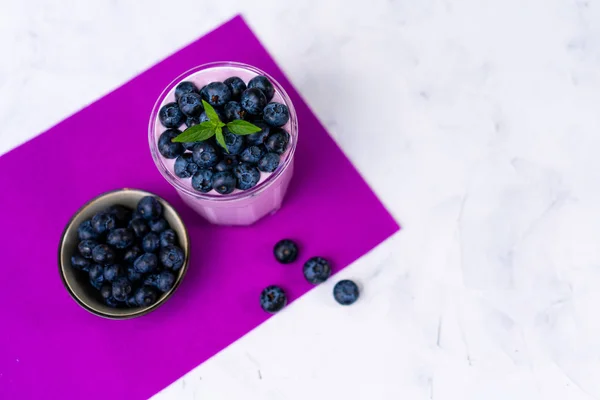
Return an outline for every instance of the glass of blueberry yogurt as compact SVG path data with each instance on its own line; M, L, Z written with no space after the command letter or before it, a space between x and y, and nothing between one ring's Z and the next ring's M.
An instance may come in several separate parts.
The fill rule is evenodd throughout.
M176 78L162 93L154 106L149 123L149 143L154 162L163 176L177 191L186 204L210 222L219 225L250 225L280 208L293 174L294 155L298 137L298 125L296 113L288 95L278 82L264 72L252 66L234 62L216 62L195 67Z

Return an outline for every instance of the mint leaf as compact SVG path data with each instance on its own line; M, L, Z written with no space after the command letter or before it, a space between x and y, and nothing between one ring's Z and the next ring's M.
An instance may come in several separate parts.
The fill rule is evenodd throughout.
M237 135L247 135L258 132L262 130L261 128L247 121L243 120L235 120L227 123L227 127L229 131Z
M221 122L215 110L209 103L202 99L202 103L206 114L210 121Z
M222 128L220 127L219 126L216 130L216 139L219 144L229 153L222 131Z
M206 140L215 135L215 130L216 128L213 122L209 121L206 121L188 128L185 131L173 139L172 142L193 142L202 141Z

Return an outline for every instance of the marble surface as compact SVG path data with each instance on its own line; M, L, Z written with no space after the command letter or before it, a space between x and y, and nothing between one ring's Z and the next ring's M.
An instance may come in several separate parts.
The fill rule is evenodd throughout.
M99 1L95 2L23 0L0 4L0 153L6 152L84 106L240 11L404 229L339 275L356 279L364 287L360 302L346 309L335 305L331 297L333 282L325 283L252 332L156 395L155 399L299 399L580 400L600 399L600 156L600 0L372 0L368 2L344 0L288 2L278 1Z

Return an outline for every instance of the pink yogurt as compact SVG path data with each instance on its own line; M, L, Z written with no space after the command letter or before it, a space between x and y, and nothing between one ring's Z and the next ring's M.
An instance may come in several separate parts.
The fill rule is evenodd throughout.
M271 76L256 68L245 64L230 62L219 62L204 65L191 69L178 77L165 89L154 106L149 125L149 142L153 158L157 167L166 180L173 185L185 203L210 222L219 225L250 225L267 215L272 214L280 208L293 174L293 160L297 142L298 129L296 112L286 92ZM235 189L231 194L222 195L213 190L208 193L197 192L191 185L191 179L181 179L174 174L174 160L164 158L158 150L158 141L160 136L166 129L158 120L158 112L164 104L175 101L175 88L181 81L192 81L199 89L211 82L224 80L230 77L237 76L246 83L256 75L265 75L275 87L275 95L271 101L286 104L290 114L290 119L283 129L290 133L290 140L286 152L281 156L278 168L272 173L261 172L261 178L256 186L248 190ZM183 124L179 129L183 131L187 127Z

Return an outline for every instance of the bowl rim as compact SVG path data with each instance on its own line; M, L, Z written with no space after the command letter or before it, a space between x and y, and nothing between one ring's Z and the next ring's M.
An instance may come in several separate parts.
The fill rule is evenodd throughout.
M58 255L58 268L60 277L63 284L72 299L84 309L94 315L112 320L123 320L130 319L144 315L156 309L166 302L174 293L183 280L187 272L189 264L190 240L188 231L180 215L174 207L162 197L150 192L144 190L131 188L121 188L102 193L94 197L83 205L75 212L66 225L64 229L59 242ZM173 286L167 293L162 295L164 297L152 305L147 307L141 307L129 309L117 309L120 310L131 310L131 312L111 313L107 313L99 310L90 305L76 295L65 275L65 269L70 266L64 265L62 261L65 248L65 241L67 233L77 218L85 210L100 199L123 192L137 193L146 196L152 196L159 200L163 206L167 206L174 214L177 220L181 223L185 237L185 248L183 248L185 255L185 259L178 277Z

